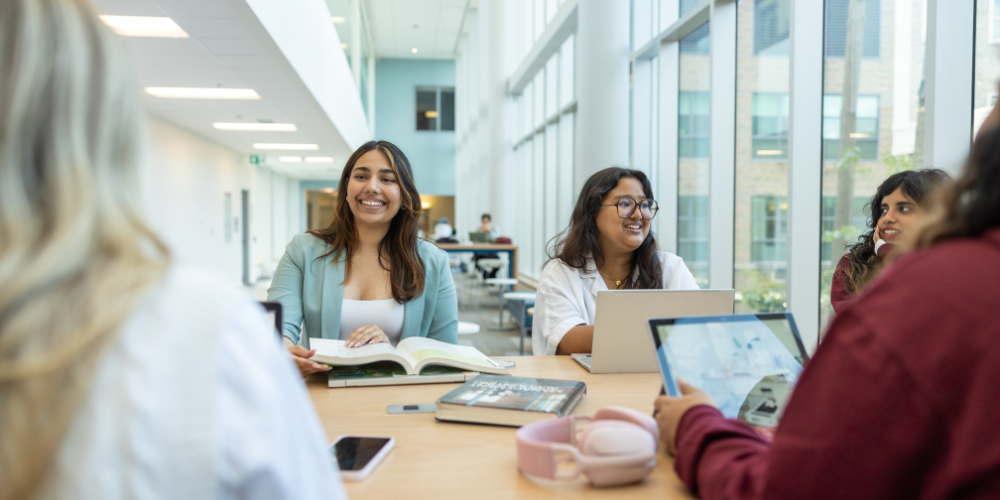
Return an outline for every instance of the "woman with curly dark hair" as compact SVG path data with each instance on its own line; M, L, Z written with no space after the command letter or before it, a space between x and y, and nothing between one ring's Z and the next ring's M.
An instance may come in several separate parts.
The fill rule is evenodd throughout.
M658 209L649 180L642 171L613 167L594 173L584 185L571 217L570 226L559 236L549 251L550 260L543 269L538 286L534 318L533 350L535 355L566 354L591 352L597 292L618 289L699 289L694 279L681 258L671 253L661 252L651 231L651 222Z
M876 275L900 253L900 243L911 238L924 217L929 196L935 189L950 181L950 175L938 169L927 169L916 171L905 171L892 175L881 184L867 206L871 215L867 231L860 236L857 243L849 247L835 269L831 291L831 304L838 315L847 304L851 303Z

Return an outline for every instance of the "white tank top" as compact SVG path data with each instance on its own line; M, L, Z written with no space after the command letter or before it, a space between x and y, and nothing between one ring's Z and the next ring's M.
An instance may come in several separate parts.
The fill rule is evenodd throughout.
M393 347L399 342L403 329L405 306L397 303L394 299L362 301L343 299L341 311L340 332L339 336L340 340L346 340L355 329L367 325L375 325L383 330Z

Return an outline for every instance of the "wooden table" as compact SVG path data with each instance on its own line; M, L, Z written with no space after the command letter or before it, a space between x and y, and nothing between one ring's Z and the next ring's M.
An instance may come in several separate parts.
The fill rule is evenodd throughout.
M519 279L518 270L518 246L511 244L496 244L494 243L484 244L434 243L440 248L448 252L496 253L503 252L508 253L508 278Z
M641 484L600 490L589 486L584 479L566 483L535 481L524 476L517 469L515 439L515 428L455 423L436 422L433 413L389 415L386 410L389 404L431 403L460 384L444 384L327 389L323 380L310 379L308 389L330 442L342 434L392 435L396 440L395 448L366 481L344 484L351 500L375 499L520 498L568 498L665 499L691 498L673 471L673 461L661 452L654 472ZM574 415L589 416L602 406L615 404L650 413L661 384L657 373L591 375L568 356L508 357L518 363L512 371L515 376L579 380L587 383L587 394L575 410Z

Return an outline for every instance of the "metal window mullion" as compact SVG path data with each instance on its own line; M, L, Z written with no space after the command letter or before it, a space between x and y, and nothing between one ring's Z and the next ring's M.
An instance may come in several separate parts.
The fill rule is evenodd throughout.
M823 82L823 3L812 0L791 0L789 128L788 181L787 286L788 308L794 315L803 341L807 350L812 353L818 343L820 314L822 207L822 118Z
M735 146L737 4L733 2L717 2L712 5L710 20L710 142L709 165L709 286L714 289L733 289L733 281L735 221Z
M959 173L968 154L972 139L973 96L975 53L975 0L927 0L927 10L925 119L924 154L925 166L944 169L955 175Z

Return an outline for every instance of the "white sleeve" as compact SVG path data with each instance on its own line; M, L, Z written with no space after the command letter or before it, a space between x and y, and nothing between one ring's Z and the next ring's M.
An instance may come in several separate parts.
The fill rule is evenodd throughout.
M682 258L674 254L666 252L660 252L662 266L664 273L664 289L673 290L696 290L700 289L692 274L685 264Z
M222 488L221 498L274 500L283 499L347 499L346 494L332 459L326 451L328 442L300 376L276 335L268 325L268 320L259 305L249 301L237 307L221 334L216 357L218 380L215 409L215 431L219 453L216 461Z
M542 271L536 293L535 314L533 318L533 329L541 333L544 345L533 343L533 355L554 355L562 339L569 330L577 326L592 324L586 320L588 315L582 300L568 277L564 266L552 260Z

